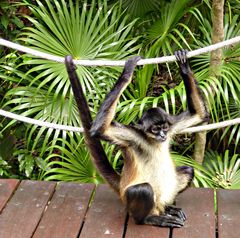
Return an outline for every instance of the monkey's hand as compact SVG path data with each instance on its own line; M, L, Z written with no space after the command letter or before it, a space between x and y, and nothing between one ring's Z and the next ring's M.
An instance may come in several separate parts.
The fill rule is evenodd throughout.
M187 57L187 55L188 51L184 49L180 50L174 52L176 53L174 53L177 60L178 64L180 68L181 74L188 74L192 71L191 70Z
M124 68L121 78L127 81L130 81L132 77L133 73L138 61L142 59L141 58L140 56L136 56L129 58L126 62Z

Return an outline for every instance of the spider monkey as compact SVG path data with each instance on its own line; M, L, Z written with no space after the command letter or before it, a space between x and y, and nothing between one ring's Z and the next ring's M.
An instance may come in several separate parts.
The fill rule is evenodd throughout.
M79 110L84 132L85 140L90 150L91 155L99 171L112 188L117 191L121 199L126 205L127 210L132 216L136 224L146 224L164 227L183 227L186 216L182 209L172 206L175 199L176 195L186 189L191 182L194 176L194 171L192 167L186 166L176 167L173 162L170 156L169 146L172 136L183 129L200 123L208 119L208 113L199 88L192 72L186 56L187 50L178 50L175 54L185 86L187 96L188 110L176 116L170 115L160 108L152 108L146 111L135 125L124 125L113 121L115 114L117 104L122 93L130 83L137 63L140 59L139 56L128 59L126 63L123 71L112 90L107 95L99 110L93 123L91 117L87 103L77 76L71 56L65 57L65 62L74 94ZM124 159L124 165L120 175L113 170L100 143L100 139L107 141L116 145L121 149Z

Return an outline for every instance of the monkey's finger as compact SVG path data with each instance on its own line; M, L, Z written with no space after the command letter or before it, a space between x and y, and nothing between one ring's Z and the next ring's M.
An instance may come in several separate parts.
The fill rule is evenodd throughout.
M188 59L187 58L188 50L184 49L179 50L174 52L176 58L178 62L178 63L182 64L186 64Z
M178 213L178 217L184 221L188 218L187 217L185 213L184 214L183 210L180 210Z

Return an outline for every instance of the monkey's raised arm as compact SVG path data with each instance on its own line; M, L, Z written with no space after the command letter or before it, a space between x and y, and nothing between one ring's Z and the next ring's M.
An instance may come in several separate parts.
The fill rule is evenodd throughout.
M187 97L188 110L175 117L176 123L174 127L174 130L176 133L184 129L208 120L208 114L207 109L205 104L199 87L196 80L195 79L191 69L186 54L187 56L187 51L185 50L180 50L175 52L175 55L177 59L179 66L181 75L183 79L186 91Z
M91 136L109 140L122 145L124 144L124 140L132 140L134 132L129 129L125 126L118 123L112 123L114 118L117 104L122 93L127 87L131 81L132 76L137 63L141 59L138 55L137 57L130 58L125 64L124 70L113 88L110 92L106 97L100 108L95 120L93 123L91 130ZM123 144L121 144L121 140L122 142ZM121 130L118 129L121 128Z
M89 149L91 156L95 163L98 169L101 174L105 179L113 188L115 190L119 193L119 185L120 177L114 170L108 160L108 159L100 142L99 139L90 136L90 129L92 120L88 104L85 97L78 77L76 73L76 67L74 64L71 56L65 56L65 63L69 77L74 95L78 108L82 125L84 129L84 138L87 145Z

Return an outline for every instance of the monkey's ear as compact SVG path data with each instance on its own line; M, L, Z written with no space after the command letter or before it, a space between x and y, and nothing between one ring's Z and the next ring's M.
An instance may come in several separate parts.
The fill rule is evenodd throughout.
M147 130L146 125L146 120L144 124L144 121L141 117L135 125L135 127L141 130L146 131Z

